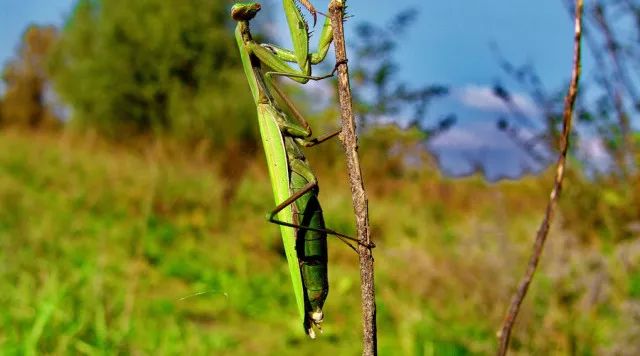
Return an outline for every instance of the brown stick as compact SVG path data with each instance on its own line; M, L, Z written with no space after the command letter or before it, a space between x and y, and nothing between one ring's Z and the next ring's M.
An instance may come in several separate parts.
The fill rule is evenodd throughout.
M342 131L339 137L345 152L352 195L353 206L356 217L357 237L360 242L358 248L360 267L362 310L363 338L363 355L377 355L377 338L375 292L374 283L374 262L371 247L368 212L368 202L363 182L357 149L356 125L352 105L352 97L349 80L343 23L344 17L345 0L331 0L329 8L333 30L333 34L338 76L338 88L341 113L341 121Z
M508 312L503 322L501 330L498 334L499 340L498 356L507 355L511 332L521 305L525 297L538 265L554 214L554 210L561 190L565 171L566 158L569 144L574 105L576 100L581 69L581 44L583 0L576 0L575 19L574 51L572 77L568 92L565 98L563 117L563 129L560 146L561 151L557 161L557 168L554 183L542 222L537 232L532 254L526 271L511 302Z
M620 62L616 63L618 56L613 54L612 49L615 53L616 44L615 39L610 31L603 14L599 14L594 10L597 28L594 25L593 29L599 29L606 40L604 50L590 34L588 23L582 33L586 47L590 48L592 56L598 69L597 81L601 82L608 96L613 102L613 107L618 119L618 123L622 140L622 146L614 150L613 154L617 165L623 178L628 176L628 168L632 168L633 164L630 160L634 155L634 149L628 138L630 130L629 115L626 110L623 98L623 86L619 83L623 83L627 91L633 102L638 102L637 96L628 82L625 78L623 67ZM614 63L611 78L608 78L609 66L601 52L607 52ZM575 10L571 5L571 0L566 0L566 8L572 17Z

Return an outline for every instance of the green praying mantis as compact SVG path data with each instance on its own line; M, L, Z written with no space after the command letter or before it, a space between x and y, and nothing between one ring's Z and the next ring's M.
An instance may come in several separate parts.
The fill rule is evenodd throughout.
M309 125L293 104L272 80L272 76L285 76L301 83L330 77L334 73L324 76L311 76L311 65L321 62L326 55L332 39L330 22L326 22L320 38L319 50L315 53L309 53L309 39L308 28L294 0L283 0L294 45L293 51L267 44L263 45L253 41L248 24L262 8L258 2L238 3L233 6L231 12L232 17L237 23L235 34L243 66L257 109L259 126L264 148L275 201L277 206L267 217L269 221L279 225L293 285L297 305L305 331L311 338L315 338L314 328L320 329L323 318L322 308L328 293L327 260L327 234L335 235L355 249L347 240L355 240L350 237L326 228L318 197L319 190L317 180L301 149L321 143L339 134L340 130L314 139ZM298 122L281 110L273 96L271 90L275 92ZM293 69L285 62L296 62L301 69Z

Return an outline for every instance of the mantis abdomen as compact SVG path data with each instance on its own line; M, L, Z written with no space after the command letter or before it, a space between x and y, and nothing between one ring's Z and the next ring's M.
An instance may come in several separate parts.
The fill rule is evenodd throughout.
M308 315L313 323L320 323L323 319L322 309L329 290L327 263L328 259L327 246L327 236L323 214L318 198L319 189L315 178L303 154L298 148L291 145L285 145L290 147L288 154L290 162L290 188L292 193L300 191L311 184L315 186L299 197L294 203L294 222L300 226L296 232L296 247L304 288L306 295L305 302L309 304L306 309Z
M329 286L328 282L327 253L327 233L303 229L298 229L296 235L296 246L304 287L309 305L308 312L310 317L316 322L322 321L323 317L322 308L328 293ZM325 226L323 215L317 196L318 187L308 192L296 201L294 215L299 225L315 229L324 230ZM291 189L295 192L309 183L304 177L292 171Z

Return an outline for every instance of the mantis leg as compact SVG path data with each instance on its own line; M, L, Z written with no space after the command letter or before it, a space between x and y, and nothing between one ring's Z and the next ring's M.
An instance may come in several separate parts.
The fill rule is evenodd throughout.
M312 147L316 145L320 144L338 135L342 132L342 128L340 128L335 131L326 134L322 136L317 138L305 139L297 139L296 142L305 147Z
M297 141L295 142L304 147L312 147L322 143L336 136L342 132L342 127L336 130L315 138L309 138L312 134L311 128L309 126L308 122L304 121L301 122L302 125L292 122L287 117L277 114L281 114L277 112L272 115L275 119L281 132Z
M308 46L306 50L291 50L283 48L277 45L267 43L261 44L263 46L269 49L281 59L287 62L297 63L302 70L307 62L313 65L321 63L326 57L331 44L333 40L332 27L329 17L325 21L319 38L316 52L308 53ZM290 31L292 35L292 39L296 36L304 34L303 32L297 32L300 30L294 29L295 33L291 31L291 25L290 27Z
M334 131L317 138L307 138L312 135L312 131L308 122L300 112L296 106L290 98L276 85L272 81L268 81L272 84L270 86L289 109L291 113L302 126L304 128L308 131L308 135L300 137L295 137L297 142L301 145L305 147L311 147L324 142L336 136L342 132L342 127ZM287 123L282 123L282 125L287 125Z
M285 61L298 63L299 69L305 72L310 72L310 65L319 63L323 61L327 54L329 46L333 39L331 23L327 16L319 39L317 52L313 53L309 53L309 27L300 10L296 3L296 0L283 0L282 2L293 46L293 51L285 49L272 45L265 45L271 47L278 56ZM317 21L317 11L309 0L298 0L304 7L308 9L313 18L313 27Z
M359 244L363 244L359 240L344 234L335 231L331 229L323 228L315 228L287 222L276 219L276 215L286 207L292 204L306 194L310 192L318 187L317 181L314 176L314 180L309 182L302 188L294 193L284 201L276 206L273 211L267 214L267 220L272 223L279 225L305 230L318 232L336 236L337 237L352 249L357 252L356 248L348 241L351 241ZM375 247L374 245L367 247Z
M284 71L278 70L265 72L265 76L270 79L273 77L278 76L286 77L299 82L304 81L304 83L308 82L309 80L318 81L334 77L339 65L346 62L340 62L336 63L333 70L329 73L324 75L318 76L309 75L292 69L284 62L280 61L286 67L275 68L271 67L274 69L285 69Z
M298 0L311 14L313 18L314 22L314 27L317 21L317 11L313 5L307 0Z
M275 72L280 73L289 74L291 75L291 79L302 84L307 83L308 81L313 79L311 75L311 65L306 65L300 69L291 68L285 61L281 59L270 49L260 45L253 41L245 43L248 51L257 57L260 62L264 64Z
M316 138L311 138L312 133L310 125L293 103L275 84L270 85L274 90L291 110L292 115L296 118L297 122L292 121L289 116L283 112L272 103L274 99L266 95L263 96L265 103L260 105L264 111L268 112L269 116L275 120L281 133L295 140L300 145L306 147L311 147L317 145L334 137L340 133L342 129L337 130ZM256 86L260 89L266 84L258 81ZM266 90L257 90L262 93L266 93Z

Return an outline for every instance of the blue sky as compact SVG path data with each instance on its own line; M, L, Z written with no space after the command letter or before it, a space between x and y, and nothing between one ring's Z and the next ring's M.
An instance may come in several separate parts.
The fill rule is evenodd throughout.
M399 0L390 1L350 0L349 13L355 16L347 22L347 27L364 20L384 25L393 14L410 7L418 10L418 18L405 34L397 55L401 78L410 84L417 86L432 83L449 85L454 91L452 97L435 106L431 112L435 116L453 110L460 114L462 123L432 144L433 148L440 153L443 164L450 172L459 173L467 169L463 160L454 156L467 145L469 150L484 151L493 156L480 159L494 162L491 167L496 175L517 173L521 166L518 150L507 140L496 140L495 118L506 110L490 96L489 88L496 83L511 84L501 70L489 44L496 43L504 56L517 64L531 63L535 66L546 88L554 91L566 83L570 74L573 25L560 0L484 0L451 0L445 1ZM60 25L74 4L75 0L0 0L0 63L4 63L13 55L23 30L31 23ZM535 106L525 93L516 93L523 106L535 111ZM262 5L278 9L280 5L278 0L264 0ZM313 0L318 9L326 9L329 0ZM277 26L283 27L283 16L273 10ZM590 69L589 56L585 56L585 73ZM458 150L445 149L457 145Z
M519 175L524 166L535 170L541 167L525 156L523 152L501 132L496 129L496 118L509 112L501 101L492 94L491 87L499 82L510 88L521 110L535 118L540 118L540 112L529 96L518 88L502 71L491 44L495 43L504 57L518 65L530 63L535 67L546 89L553 93L569 81L573 44L573 23L561 0L487 0L483 1L463 0L434 1L414 0L373 1L350 0L348 11L353 17L347 21L347 31L360 21L368 21L384 25L395 13L408 8L416 8L419 17L403 36L396 58L400 66L400 75L404 81L414 86L436 83L450 86L453 94L430 107L430 118L438 118L454 111L460 121L453 129L429 143L432 150L439 155L441 166L450 173L463 174L471 169L470 160L479 160L485 163L490 178ZM273 32L279 42L285 44L289 41L283 28L284 16L276 13L280 28ZM329 0L314 0L314 5L319 9L326 9ZM589 56L584 56L584 69L587 73L591 65ZM277 6L280 0L270 0L272 6ZM603 154L596 145L594 154Z
M506 57L518 63L530 62L536 65L545 84L551 87L559 85L568 73L571 45L571 22L559 0L496 0L474 1L464 0L430 1L410 0L376 1L350 0L349 11L354 17L348 21L348 25L364 20L382 24L401 9L414 8L418 10L418 19L406 34L398 53L402 76L411 83L419 85L427 81L453 85L476 84L493 84L500 71L489 45L492 41L498 44ZM72 0L0 0L0 62L4 63L13 53L26 26L32 23L60 25L76 1ZM313 0L318 9L325 9L329 0ZM279 1L264 0L276 8Z
M75 1L71 0L0 0L0 63L3 65L14 54L22 33L28 25L33 23L40 24L53 24L58 25L62 24L65 14L69 13Z
M497 43L506 57L517 63L531 62L536 65L545 84L556 87L570 73L573 25L560 0L543 0L539 1L521 0L458 0L436 1L411 0L377 1L349 0L348 11L353 17L347 21L347 26L363 21L383 24L399 11L409 8L417 8L418 18L405 35L398 53L402 76L408 81L416 85L433 82L451 85L463 85L469 83L493 85L501 70L490 48L491 41ZM329 0L313 0L314 5L320 10L326 9ZM274 6L278 6L279 0L267 0ZM280 23L284 22L283 15L276 14ZM286 43L287 39L282 36L281 41Z

